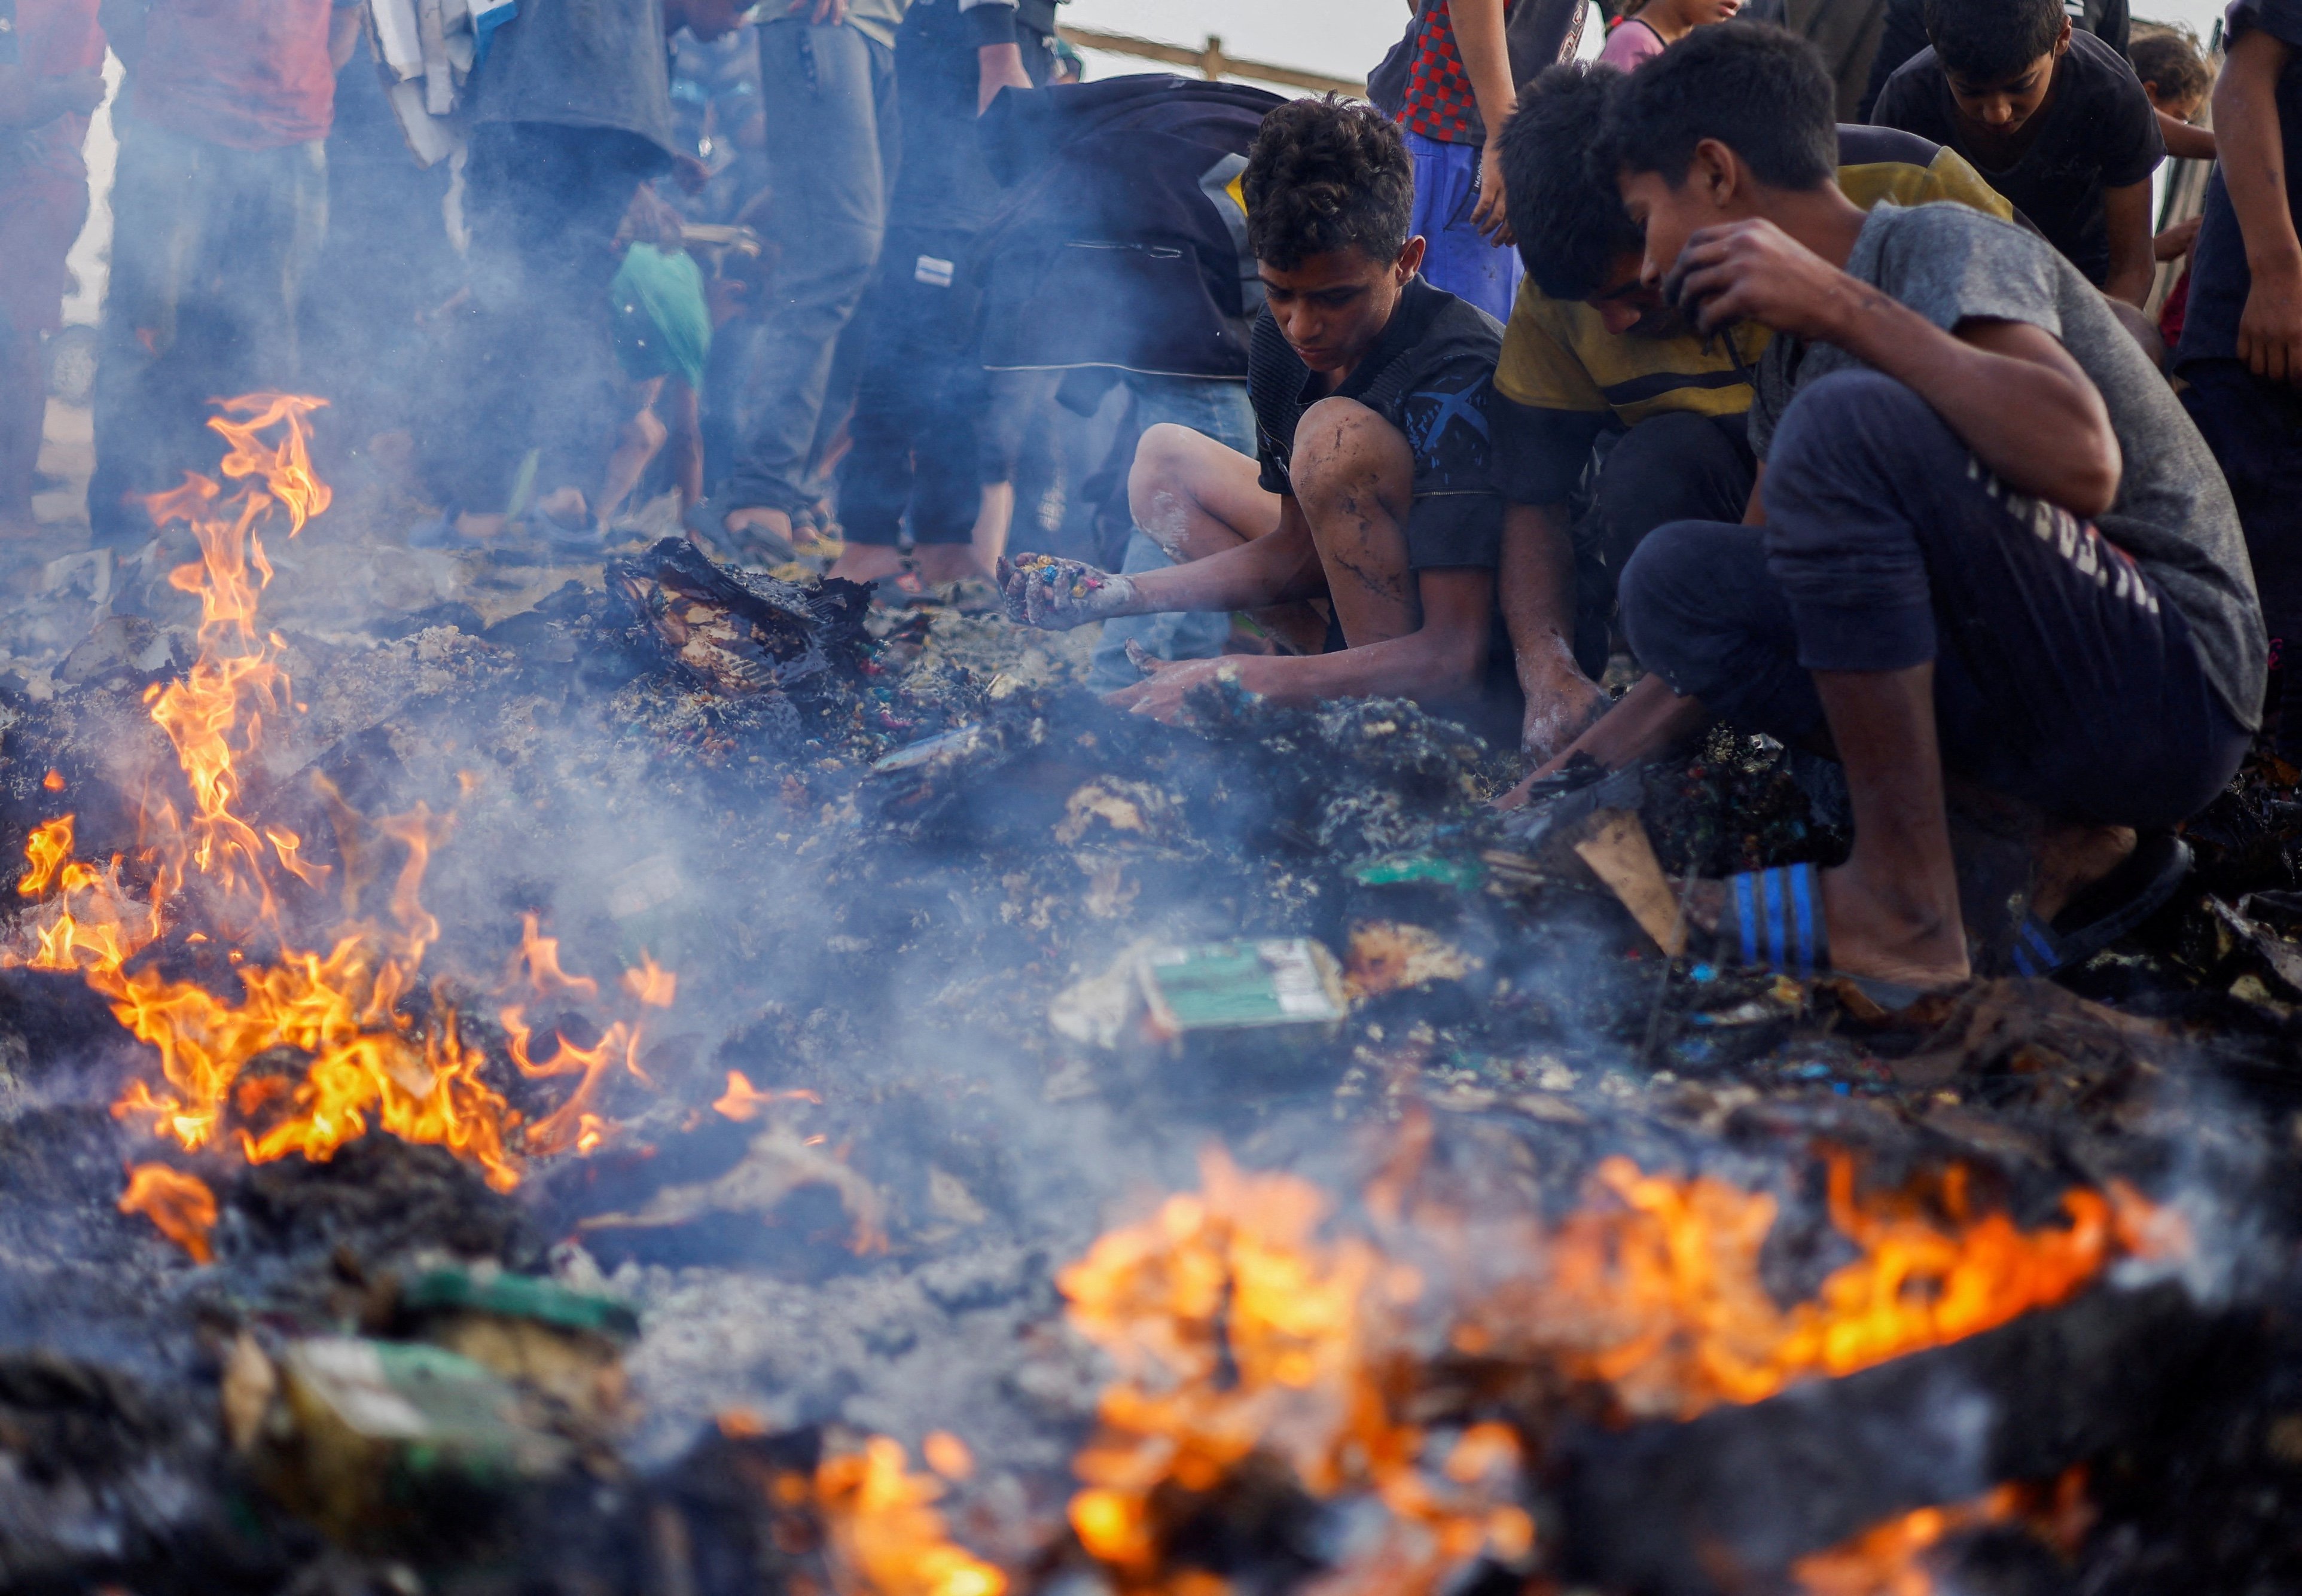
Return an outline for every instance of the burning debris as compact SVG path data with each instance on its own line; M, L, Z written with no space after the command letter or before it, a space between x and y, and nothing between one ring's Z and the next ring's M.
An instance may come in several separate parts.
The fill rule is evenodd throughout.
M2287 861L2302 827L2249 785L2205 820L2209 886L2072 983L1993 982L1895 1014L1847 989L1712 968L1662 872L1827 857L1838 835L1774 748L1723 738L1683 770L1647 772L1539 838L1488 813L1505 761L1466 733L1396 702L1290 710L1211 689L1189 730L1118 715L1071 685L1077 657L955 603L872 609L864 590L723 570L677 541L523 587L494 611L354 634L294 624L341 508L309 472L307 400L266 395L225 407L223 471L155 502L155 519L194 544L153 615L84 617L113 662L0 677L8 823L22 861L0 1021L0 1281L27 1350L0 1372L0 1567L27 1589L480 1589L827 1592L845 1596L1497 1591L1919 1592L1984 1559L2025 1591L2188 1589L2292 1575L2279 1514L2302 1486L2302 1359L2282 1319L2293 1246L2277 1196L2296 1176ZM2233 1529L2214 1505L2243 1491L2273 1508Z

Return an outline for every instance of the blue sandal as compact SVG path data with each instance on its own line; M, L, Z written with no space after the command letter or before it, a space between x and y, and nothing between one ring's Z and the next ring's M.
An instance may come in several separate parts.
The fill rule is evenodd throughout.
M2078 895L2051 924L2026 914L2009 959L2015 971L2024 977L2043 978L2079 966L2138 928L2172 901L2193 869L2194 857L2185 843L2170 831L2144 835L2130 855L2098 883Z
M1928 994L1921 988L1832 970L1818 870L1812 864L1802 863L1730 877L1726 883L1729 898L1718 928L1720 962L1750 968L1776 970L1801 979L1828 979L1849 982L1888 1012L1907 1009Z

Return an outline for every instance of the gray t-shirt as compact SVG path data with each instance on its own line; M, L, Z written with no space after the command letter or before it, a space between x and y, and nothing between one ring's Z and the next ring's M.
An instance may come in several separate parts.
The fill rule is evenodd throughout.
M521 5L517 18L493 33L488 59L476 71L475 122L533 122L618 130L636 135L669 155L677 149L670 106L667 40L661 0L550 0Z
M2258 727L2266 680L2267 643L2253 577L2233 500L2216 462L2167 382L2094 287L2066 260L2037 236L1965 206L1939 202L1909 209L1884 202L1871 211L1845 270L1949 332L1970 318L2034 324L2055 337L2101 391L2123 456L2123 472L2114 506L2095 522L2103 535L2130 556L2188 624L2207 676L2226 708L2248 729ZM1777 337L1759 365L1748 428L1754 452L1766 458L1778 419L1802 384L1862 364L1838 347Z

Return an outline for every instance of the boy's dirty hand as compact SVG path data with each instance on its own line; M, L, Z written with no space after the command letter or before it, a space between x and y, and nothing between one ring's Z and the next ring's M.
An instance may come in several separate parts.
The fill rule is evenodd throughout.
M1102 571L1079 561L1032 553L1015 562L1000 559L997 575L1007 615L1015 623L1049 630L1064 630L1130 612L1136 595L1135 584L1125 575Z
M1839 317L1861 298L1861 284L1769 221L1752 218L1693 231L1662 287L1663 295L1706 335L1745 320L1800 338L1828 340Z
M1130 648L1130 659L1147 673L1143 681L1105 696L1111 706L1172 725L1189 720L1186 699L1194 690L1221 681L1241 681L1250 661L1235 657L1172 661L1148 659Z

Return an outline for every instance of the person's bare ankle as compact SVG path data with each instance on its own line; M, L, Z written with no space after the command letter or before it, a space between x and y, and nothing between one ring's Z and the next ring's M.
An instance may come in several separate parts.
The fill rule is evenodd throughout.
M2031 913L2049 925L2082 892L2106 878L2134 852L2138 844L2138 833L2130 827L2060 822L2050 824L2038 841L2034 884L2030 895Z
M784 511L765 507L747 507L729 511L725 519L725 524L730 532L768 532L788 542L792 537L793 526L791 517Z
M1964 929L1954 893L1945 901L1899 889L1895 883L1877 884L1856 862L1821 873L1821 892L1832 968L1849 974L1873 977L1923 987L1946 987L1971 978Z

